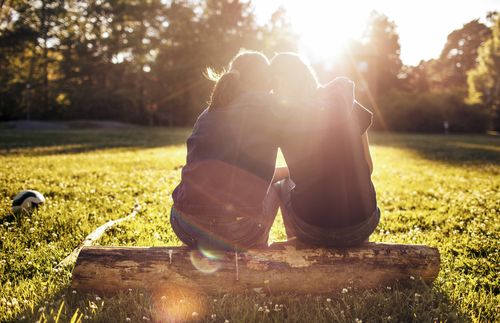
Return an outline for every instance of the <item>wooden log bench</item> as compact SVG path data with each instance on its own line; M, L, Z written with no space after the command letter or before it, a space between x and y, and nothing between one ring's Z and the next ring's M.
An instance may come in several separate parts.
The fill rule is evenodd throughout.
M244 253L224 252L202 252L184 247L84 247L78 256L72 278L72 288L80 291L110 294L131 289L151 290L179 288L208 294L225 293L241 293L249 291L276 293L325 293L339 290L351 285L360 288L374 288L391 285L397 282L402 283L419 278L430 284L439 273L440 257L438 249L422 245L411 245L380 243L367 243L362 246L344 249L298 249L292 246L277 246L261 250L250 250Z

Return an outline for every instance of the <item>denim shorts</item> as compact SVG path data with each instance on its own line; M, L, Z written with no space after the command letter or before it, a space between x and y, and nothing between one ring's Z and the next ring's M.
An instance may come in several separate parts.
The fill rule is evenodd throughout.
M289 178L280 182L280 188L279 189L282 202L282 213L284 221L289 228L286 232L293 232L293 235L300 241L309 245L321 247L346 247L358 245L368 240L369 236L374 232L380 220L380 211L378 207L367 219L360 223L348 227L338 228L326 228L313 225L306 222L293 211L291 200L291 191L295 185Z
M269 213L261 216L238 218L227 216L213 216L209 217L203 216L194 216L186 214L173 207L171 210L170 221L172 228L180 240L185 244L192 248L201 248L211 250L234 250L241 251L252 248L266 248L270 230L276 214Z
M325 228L309 224L297 216L293 216L292 220L297 238L300 241L314 246L331 247L347 247L359 245L367 241L378 225L380 218L380 210L377 208L366 220L358 224L342 228Z

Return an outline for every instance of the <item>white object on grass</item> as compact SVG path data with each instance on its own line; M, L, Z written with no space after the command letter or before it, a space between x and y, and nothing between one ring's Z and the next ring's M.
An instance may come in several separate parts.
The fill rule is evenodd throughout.
M12 205L12 209L13 213L18 214L22 212L26 212L30 214L37 208L45 203L45 199L43 195L39 192L34 190L25 190L22 191L14 197Z

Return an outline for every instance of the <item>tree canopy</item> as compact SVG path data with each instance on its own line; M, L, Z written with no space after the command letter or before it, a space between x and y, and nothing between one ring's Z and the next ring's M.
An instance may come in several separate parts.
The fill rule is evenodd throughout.
M0 64L3 72L0 77L0 120L24 117L43 118L85 118L116 119L139 123L178 125L190 124L202 107L212 85L202 77L204 69L209 66L221 69L242 47L269 52L296 50L294 34L284 22L284 12L276 12L269 24L257 25L251 2L237 0L230 1L222 0L196 1L183 0L169 1L152 0L144 1L113 0L107 1L52 0L48 1L5 1L1 9L2 21L0 25Z
M496 129L500 129L500 14L494 13L489 16L493 23L492 32L484 43L478 49L477 65L468 72L468 99L469 103L483 105L491 109L491 113L494 119Z
M207 67L222 69L241 48L259 50L270 56L277 52L299 50L299 39L283 8L278 9L266 23L259 23L251 1L243 0L43 0L5 0L0 3L0 120L26 119L110 119L141 124L178 126L191 125L206 104L212 85L203 75ZM357 83L357 98L375 111L375 128L388 130L439 131L445 121L452 124L451 129L463 131L482 131L491 117L499 119L499 39L498 14L491 12L489 25L475 19L450 32L439 58L419 62L418 66L406 66L401 62L399 37L396 23L382 13L372 12L362 39L353 40L337 61L316 61L314 66L322 81L328 81L337 76L346 75ZM418 124L401 120L421 120Z

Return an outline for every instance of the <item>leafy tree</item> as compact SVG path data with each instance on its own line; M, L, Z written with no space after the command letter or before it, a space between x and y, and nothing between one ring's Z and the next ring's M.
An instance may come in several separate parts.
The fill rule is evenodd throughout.
M292 49L283 43L291 43L293 36L288 37L284 14L275 14L269 25L257 25L251 2L242 0L210 0L206 1L180 0L165 1L159 0L142 1L136 0L45 0L12 0L1 2L0 36L0 120L21 118L26 113L36 118L71 118L112 119L140 123L179 125L190 124L203 108L208 97L212 84L202 76L207 66L222 69L232 56L242 48L273 51L279 49Z
M393 88L397 88L399 83L399 75L403 66L400 58L400 47L396 24L385 15L373 12L370 18L367 29L364 36L366 43L361 49L362 53L357 52L356 57L361 58L363 55L367 66L368 83L370 86L372 94L376 97L380 89L387 91Z
M261 48L264 53L270 57L271 57L278 52L286 52L290 51L294 52L298 50L298 46L297 42L298 36L293 30L292 25L287 16L286 10L282 7L279 7L272 15L268 24L260 28L257 35L257 39L262 42Z
M264 26L257 25L251 4L246 1L236 1L213 0L194 5L189 1L175 1L169 8L167 12L168 25L161 38L166 40L159 46L159 53L153 70L155 77L161 88L154 95L158 104L154 107L153 122L165 120L172 125L182 125L191 123L205 105L212 86L210 82L202 76L208 66L221 70L226 67L229 60L242 48L257 50L263 50L270 54L277 50L288 50L293 48L286 47L284 39L294 38L284 24L280 29L275 28L278 20L286 18L279 15L274 15L269 24Z
M500 129L500 15L497 13L490 15L493 22L492 31L489 38L482 44L478 51L478 61L475 68L469 71L468 76L468 102L472 104L480 104L490 109L495 119L494 129Z
M53 102L54 89L50 86L49 81L57 77L58 58L56 54L58 44L62 14L64 10L62 1L58 0L36 1L17 1L4 2L0 12L8 18L0 26L0 46L4 55L0 55L0 65L4 66L5 74L11 76L2 83L5 87L3 97L8 96L7 100L2 100L1 104L8 104L8 106L2 107L13 112L18 115L19 109L12 110L12 104L27 111L26 115L29 120L32 111L31 102L38 102L38 109L46 114L55 113Z
M404 66L403 71L405 75L404 81L405 91L411 92L415 92L419 93L428 92L430 89L429 79L430 75L430 71L429 65L431 65L433 61L427 61L421 60L417 66Z
M159 122L171 125L183 125L190 122L197 114L209 91L208 82L202 78L204 68L208 66L206 53L204 53L204 46L203 38L206 31L201 23L199 12L203 9L198 5L194 6L188 1L177 1L172 3L166 11L167 27L162 31L160 44L158 48L157 60L153 63L152 74L157 86L149 89L155 99L151 110L150 123Z
M435 73L439 78L439 84L441 88L459 87L465 89L466 86L467 72L475 66L479 47L491 34L491 30L477 19L464 24L463 27L452 32L448 35L446 43L442 51L438 61L435 67Z

